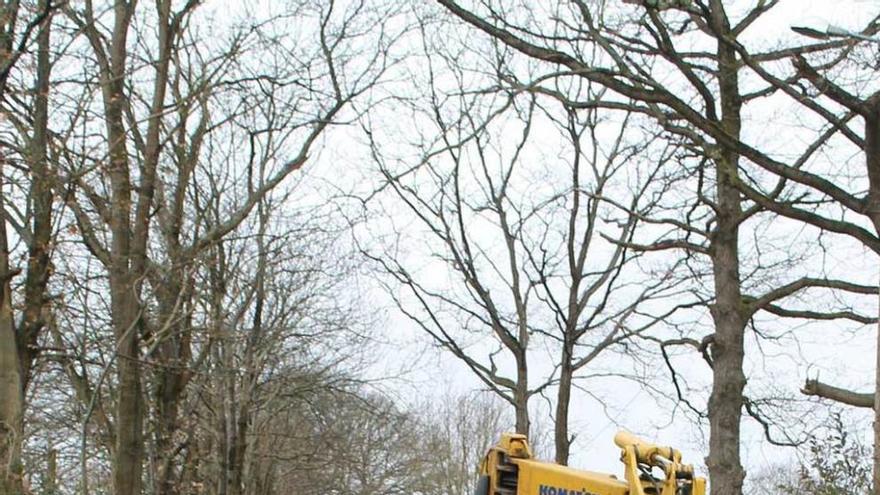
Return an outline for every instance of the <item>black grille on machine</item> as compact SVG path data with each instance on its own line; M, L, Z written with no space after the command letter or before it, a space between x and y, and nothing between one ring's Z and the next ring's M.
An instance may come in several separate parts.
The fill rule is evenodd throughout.
M497 474L498 486L495 495L516 495L517 490L518 466L510 461L507 455L498 451Z

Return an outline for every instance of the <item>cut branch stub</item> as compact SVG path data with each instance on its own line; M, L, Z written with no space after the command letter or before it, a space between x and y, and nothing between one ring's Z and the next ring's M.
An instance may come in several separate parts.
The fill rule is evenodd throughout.
M866 408L874 408L874 394L870 393L861 393L841 388L836 387L820 382L816 379L807 379L805 385L801 391L804 395L814 396L831 400L852 406Z

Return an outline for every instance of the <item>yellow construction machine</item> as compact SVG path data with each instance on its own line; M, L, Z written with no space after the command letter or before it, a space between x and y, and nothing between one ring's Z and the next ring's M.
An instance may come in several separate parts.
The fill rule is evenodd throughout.
M705 495L706 480L695 476L691 465L681 464L681 452L670 447L661 447L645 442L626 432L619 432L614 439L616 445L622 449L621 460L624 465L624 479L619 479L613 475L584 471L534 459L526 437L518 434L504 434L498 444L490 449L480 466L480 476L475 495ZM659 471L655 477L655 469Z

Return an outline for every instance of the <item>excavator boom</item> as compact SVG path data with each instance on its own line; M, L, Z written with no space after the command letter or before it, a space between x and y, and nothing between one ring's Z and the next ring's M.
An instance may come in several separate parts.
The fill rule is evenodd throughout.
M480 466L480 479L475 495L705 495L705 479L694 476L693 467L681 463L681 452L670 447L660 447L643 441L626 432L620 432L615 437L615 442L622 452L621 459L624 465L624 480L611 475L581 470L534 459L526 437L518 434L504 434L498 444L490 449ZM661 472L662 476L655 476L654 472Z

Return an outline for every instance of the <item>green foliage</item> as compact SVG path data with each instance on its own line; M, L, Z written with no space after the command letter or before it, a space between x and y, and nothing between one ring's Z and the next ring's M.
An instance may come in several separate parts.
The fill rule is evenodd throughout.
M872 450L848 432L839 415L834 415L828 434L820 438L814 438L810 441L808 458L800 465L797 486L790 484L779 486L782 494L791 495L808 493L815 495L863 495L871 493L872 475Z

